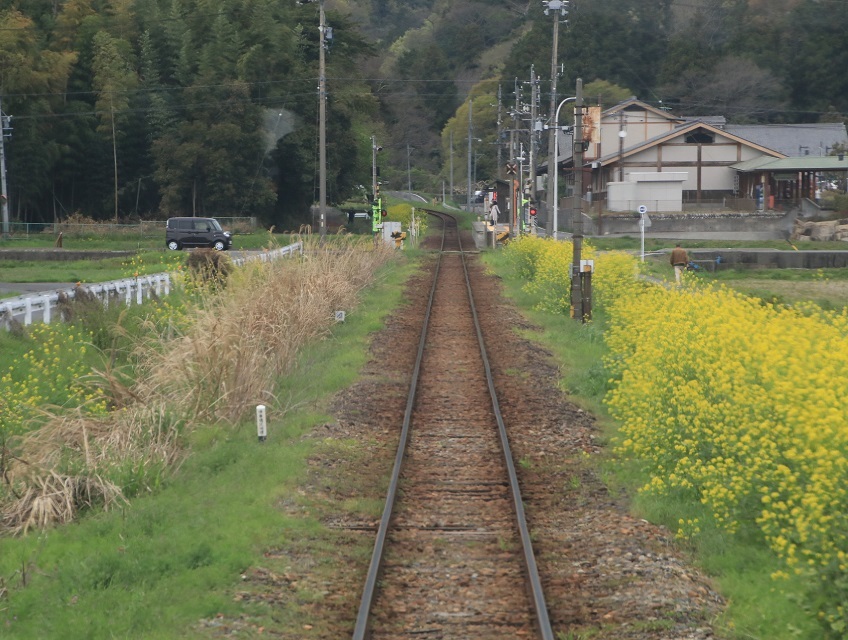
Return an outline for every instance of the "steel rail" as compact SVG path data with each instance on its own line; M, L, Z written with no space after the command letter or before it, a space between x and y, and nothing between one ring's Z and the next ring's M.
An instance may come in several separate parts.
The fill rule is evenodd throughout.
M408 439L411 420L430 319L444 250L447 225L443 225L441 245L425 314L414 367L398 446L383 512L380 522L361 600L353 635L353 640L364 640L369 636L370 613L376 593L376 586L380 570L383 562L385 545L393 512Z
M472 290L465 254L457 228L457 235L467 291L493 409L497 421L501 447L507 468L517 526L522 544L523 557L530 595L535 613L537 629L541 640L554 640L546 603L528 529L517 476L499 403ZM353 640L366 640L369 636L370 612L376 593L376 585L383 560L383 554L393 511L404 457L408 440L412 412L434 298L444 252L447 224L443 224L443 230L439 255L427 305L397 452L383 513L379 527L354 630ZM455 220L452 216L440 212L426 211L432 214Z
M542 640L554 640L547 607L529 532L518 480L505 425L500 408L494 381L470 281L465 254L462 250L461 238L459 238L460 250L472 315L482 358L494 414L497 422L501 445L507 467L510 487L515 511L517 525L522 543L522 548L530 595L536 615L537 629Z

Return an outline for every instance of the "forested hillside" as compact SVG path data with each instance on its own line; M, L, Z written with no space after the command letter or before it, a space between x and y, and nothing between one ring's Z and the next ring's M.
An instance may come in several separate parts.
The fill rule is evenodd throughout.
M7 0L0 2L0 97L4 114L13 116L5 143L9 202L13 221L51 221L77 212L99 219L162 218L170 214L251 215L282 228L305 220L318 192L318 3L270 0ZM550 98L553 17L544 15L542 2L451 0L325 0L327 23L333 29L327 52L327 183L329 202L370 195L371 135L380 143L381 180L391 188L405 188L408 181L421 192L438 192L453 173L457 190L464 190L467 173L469 96L473 97L474 175L490 179L497 169L498 91L503 129L509 127L508 110L528 103L531 67L540 78L539 113L545 118ZM587 98L609 104L630 94L685 115L723 115L733 122L809 122L842 120L848 112L848 50L844 43L848 6L844 0L573 0L559 31L560 94L569 95L578 76L587 84Z

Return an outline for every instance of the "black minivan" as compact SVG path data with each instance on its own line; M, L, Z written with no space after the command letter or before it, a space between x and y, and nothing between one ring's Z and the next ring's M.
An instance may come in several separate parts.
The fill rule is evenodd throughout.
M232 245L232 238L230 233L223 230L219 222L215 218L197 217L176 217L167 219L166 228L166 244L169 250L177 250L190 247L210 247L220 251L230 249Z

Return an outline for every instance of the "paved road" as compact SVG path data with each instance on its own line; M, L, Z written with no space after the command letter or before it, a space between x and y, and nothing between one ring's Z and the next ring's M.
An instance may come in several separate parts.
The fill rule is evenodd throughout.
M59 283L54 282L50 283L0 283L0 296L5 296L8 294L21 295L30 294L36 294L61 290L74 287L77 283Z
M0 299L8 297L31 295L35 296L45 292L51 292L72 288L78 283L74 282L22 283L16 283L0 282ZM256 251L231 251L230 254L232 258L244 257Z

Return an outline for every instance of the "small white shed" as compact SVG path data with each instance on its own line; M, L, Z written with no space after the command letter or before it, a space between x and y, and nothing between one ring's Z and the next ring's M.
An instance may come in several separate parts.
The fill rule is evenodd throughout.
M683 186L688 177L688 172L635 172L627 174L628 180L624 182L610 182L607 186L607 211L636 211L640 205L646 206L649 212L677 212L682 211L682 200Z

